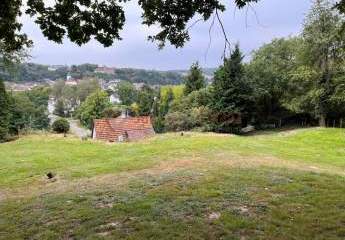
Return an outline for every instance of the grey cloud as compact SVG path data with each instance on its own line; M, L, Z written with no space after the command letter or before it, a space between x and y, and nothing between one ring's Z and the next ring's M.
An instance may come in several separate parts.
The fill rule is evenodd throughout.
M23 18L24 26L24 31L34 40L35 46L32 50L31 54L34 58L30 61L41 63L50 64L78 64L88 62L108 65L118 67L131 67L153 69L181 69L188 68L191 63L198 60L203 66L216 66L220 64L224 43L224 38L218 26L215 26L212 32L212 43L205 60L205 55L209 41L209 30L210 22L197 24L191 31L191 41L187 43L183 49L177 49L171 46L168 46L162 50L158 50L156 44L147 41L147 36L157 31L157 28L151 28L141 25L141 9L132 1L126 9L126 16L127 20L125 28L122 32L123 41L117 42L111 48L104 48L94 40L80 48L66 39L63 44L58 44L50 42L44 38L35 24L28 17ZM274 38L297 34L300 32L304 17L311 5L310 1L296 0L263 0L254 6L255 14L252 9L236 10L234 15L234 5L229 5L226 13L222 14L222 18L229 37L233 43L240 42L241 47L247 55L254 49ZM256 16L260 19L258 23Z

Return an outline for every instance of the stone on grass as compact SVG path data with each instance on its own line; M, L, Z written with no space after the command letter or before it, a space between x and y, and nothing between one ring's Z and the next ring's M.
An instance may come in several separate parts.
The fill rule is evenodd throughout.
M217 212L211 212L213 213L209 214L208 219L211 220L218 220L221 216L221 214Z

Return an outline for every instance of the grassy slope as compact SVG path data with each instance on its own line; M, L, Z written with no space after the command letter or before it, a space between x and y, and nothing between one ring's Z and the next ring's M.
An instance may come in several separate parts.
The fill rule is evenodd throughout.
M182 137L176 134L169 134L156 137L148 143L138 143L110 145L49 136L30 136L15 142L0 145L0 190L9 191L22 190L34 186L41 188L49 188L77 181L80 188L67 188L56 193L29 195L25 197L3 200L0 204L0 239L20 239L31 237L35 239L54 239L58 238L73 239L116 239L120 238L133 239L344 239L345 235L345 179L340 175L345 169L345 135L343 130L331 129L312 129L299 131L295 133L273 133L259 136L241 137L229 137L199 134L189 135ZM44 173L51 170L58 174L59 180L53 184L42 181ZM84 177L91 177L91 181L98 181L107 173L111 178L103 179L97 187L85 187L89 184ZM327 170L328 174L314 172L310 171L309 165ZM126 181L111 177L125 173ZM255 164L262 159L270 159L264 164ZM165 163L166 167L156 168ZM181 160L180 165L173 164Z
M240 137L236 136L230 137L222 137L215 135L194 134L190 136L181 137L177 134L169 134L156 137L148 142L112 145L90 142L82 142L77 139L66 139L55 136L44 136L40 135L25 137L15 142L0 145L0 187L8 187L21 186L25 184L31 184L42 177L47 171L57 172L62 178L87 177L109 173L117 173L122 171L135 170L151 167L159 162L196 155L212 158L212 154L220 152L245 156L274 156L280 158L336 167L345 170L345 132L335 129L315 129L311 130L300 130L299 134L289 133L274 133L262 136Z

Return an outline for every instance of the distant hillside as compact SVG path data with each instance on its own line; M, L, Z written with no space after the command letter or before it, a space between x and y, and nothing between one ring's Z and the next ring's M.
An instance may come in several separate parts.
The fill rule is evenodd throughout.
M152 85L177 85L183 83L183 75L179 73L168 71L145 70L144 69L122 68L114 68L114 74L101 74L97 73L97 76L104 79L114 79L112 78L124 80L134 83L144 83Z
M216 71L216 68L202 68L202 70L205 76L208 81L212 81L214 76L214 72ZM169 71L171 72L183 75L183 76L187 75L189 70L171 70L173 71Z
M202 69L205 75L212 76L213 79L214 73L217 69L218 68L216 68L204 68Z
M5 81L10 82L43 82L51 80L54 81L58 79L65 79L68 74L72 77L78 79L86 77L95 77L106 80L118 79L136 83L144 83L152 85L175 85L183 83L183 75L177 72L169 71L161 71L125 68L114 68L113 73L104 73L96 71L98 65L91 64L87 64L68 66L51 66L32 63L23 63L12 67L6 70L0 69L0 78Z

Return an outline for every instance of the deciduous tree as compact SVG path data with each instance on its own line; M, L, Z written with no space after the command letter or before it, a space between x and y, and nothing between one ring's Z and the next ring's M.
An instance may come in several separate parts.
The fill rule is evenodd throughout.
M306 64L313 68L318 73L315 80L314 88L309 91L313 91L313 100L315 104L315 111L318 118L320 126L326 126L326 118L332 108L330 101L334 91L334 78L339 70L342 70L342 64L344 64L344 57L345 35L340 30L343 23L339 15L328 0L316 0L312 9L308 15L305 21L303 33L303 37L305 45L304 51Z
M137 92L133 84L129 82L125 81L122 81L118 84L117 89L117 93L122 104L128 106L137 101Z
M104 111L106 109L110 106L110 103L108 94L104 91L97 91L89 96L81 105L77 111L77 116L83 125L91 129L92 128L93 120L99 118L101 118Z

